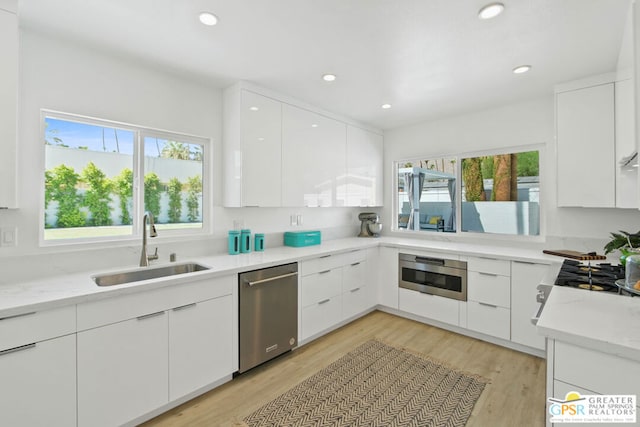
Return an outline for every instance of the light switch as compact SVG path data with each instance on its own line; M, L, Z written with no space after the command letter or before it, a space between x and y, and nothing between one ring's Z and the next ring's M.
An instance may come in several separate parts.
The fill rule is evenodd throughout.
M13 226L9 226L0 228L0 247L15 247L17 243L17 227Z

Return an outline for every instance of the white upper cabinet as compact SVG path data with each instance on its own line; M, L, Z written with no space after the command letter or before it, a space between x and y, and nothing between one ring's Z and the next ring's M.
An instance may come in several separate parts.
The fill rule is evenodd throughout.
M610 82L581 88L573 88L556 94L557 168L558 207L615 207L615 183L617 163L615 153L614 84Z
M225 119L224 134L224 206L231 207L253 206L276 207L281 205L281 103L270 98L234 86L225 92L224 101L224 115Z
M346 187L346 202L347 206L365 207L370 206L382 206L383 198L382 178L383 174L383 136L354 126L347 125L347 164Z
M616 168L616 207L621 208L638 208L638 159L631 161L629 165L625 166L620 164L621 159L631 156L636 150L634 120L634 90L632 78L615 82L615 138Z
M346 205L346 189L344 183L346 172L346 124L313 112L283 103L282 119L282 206L329 207Z
M18 20L15 12L17 8L17 2L12 0L3 0L0 4L0 55L3 60L0 69L0 149L2 153L0 157L0 208L17 208L17 203L16 179L17 115L18 67Z
M240 82L224 91L223 122L223 206L228 207L294 207L381 206L383 195L382 181L383 177L383 138L381 134L352 125L328 112L320 110L288 97L274 93L246 82Z

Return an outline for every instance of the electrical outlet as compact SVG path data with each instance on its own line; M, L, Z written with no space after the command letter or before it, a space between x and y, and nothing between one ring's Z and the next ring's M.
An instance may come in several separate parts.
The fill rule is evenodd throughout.
M0 228L0 247L15 247L17 244L17 227L13 226L9 226Z

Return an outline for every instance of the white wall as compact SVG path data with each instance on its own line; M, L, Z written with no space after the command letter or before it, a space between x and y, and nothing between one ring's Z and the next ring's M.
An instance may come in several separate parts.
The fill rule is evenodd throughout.
M542 233L555 244L560 240L588 238L605 239L612 230L638 231L640 227L640 211L633 209L606 209L558 208L556 201L556 149L554 135L554 110L553 95L550 88L549 95L542 98L478 112L391 130L385 132L385 208L381 219L387 223L391 223L393 187L392 170L393 161L418 157L424 158L535 144L544 144L545 152L541 157L541 207L544 220ZM593 250L602 250L596 246Z
M259 232L279 232L291 229L288 216L292 213L303 213L305 228L331 228L354 234L357 230L357 209L329 209L325 210L293 209L222 209L222 169L221 164L222 94L221 89L197 79L168 73L149 64L138 63L134 60L103 53L95 49L23 30L21 34L20 61L18 172L19 176L19 210L0 211L0 226L16 226L18 230L18 247L0 248L0 257L68 251L77 251L81 248L39 248L39 230L42 224L41 205L43 197L44 145L42 139L40 109L48 109L211 138L213 143L213 167L211 175L213 228L214 241L209 242L200 240L200 244L183 244L178 250L195 252L216 252L225 250L223 238L232 227L234 219L242 219L247 227ZM127 251L117 251L135 263L139 245L138 241L127 243ZM103 244L89 246L95 252L114 246ZM163 243L159 237L153 243Z

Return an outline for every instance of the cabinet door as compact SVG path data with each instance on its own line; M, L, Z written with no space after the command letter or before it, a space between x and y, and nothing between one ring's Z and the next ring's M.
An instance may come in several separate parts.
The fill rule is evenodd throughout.
M121 425L168 403L168 317L164 311L155 314L77 333L78 417L78 426L108 426Z
M544 350L545 346L545 338L537 333L537 327L531 323L531 319L538 308L538 304L536 300L537 288L549 267L548 265L534 264L512 261L511 296L511 341L539 349Z
M614 85L610 83L597 86L560 93L556 95L557 127L557 168L558 206L563 207L579 206L586 207L615 207L615 177L616 163L614 149L615 138L614 125Z
M344 292L342 295L342 307L343 311L342 315L342 319L345 320L357 315L372 307L371 287L367 286L359 286L361 287L356 287Z
M339 323L341 319L342 309L342 298L340 294L331 298L327 298L312 305L302 308L301 313L301 325L299 343Z
M401 288L399 291L399 309L403 311L421 316L427 318L446 323L455 325L459 325L459 301L452 299L429 294L425 294L415 291Z
M502 307L506 308L510 308L510 277L498 275L491 273L468 271L468 299L474 301Z
M367 261L357 261L348 264L343 267L342 291L345 292L358 288L362 287L366 285L365 280L365 276Z
M304 307L314 304L322 300L342 294L342 267L330 270L326 270L310 275L302 277L300 281L301 293L301 306Z
M232 307L233 303L231 295L175 308L169 312L169 400L175 400L224 377L232 374Z
M623 167L618 163L623 157L630 156L636 150L634 122L633 79L626 80L615 82L615 136L616 170L616 207L623 208L638 208L638 168L633 166ZM637 165L637 159L633 162Z
M346 195L344 180L346 172L346 124L309 111L283 103L282 120L282 194L283 206L302 206L317 207L344 206Z
M467 328L479 332L489 335L498 337L507 340L510 338L510 309L495 305L469 300L466 305L467 311Z
M0 69L0 149L2 153L0 157L0 208L17 208L16 185L16 175L17 113L18 69L18 19L16 14L0 9L0 55L2 59L2 65Z
M281 103L267 97L243 90L241 94L241 129L242 151L242 206L277 207L281 205L281 152L282 120Z
M346 200L347 206L381 206L383 198L383 136L349 125L347 125L347 165Z
M378 280L378 296L377 300L378 304L391 308L398 309L398 283L399 279L398 274L398 251L396 248L380 247L379 258L379 266L385 266L381 270Z
M76 338L75 334L41 342L28 347L0 353L0 376L2 383L0 390L0 424L7 426L76 426Z

